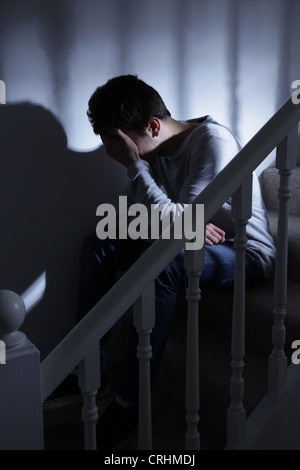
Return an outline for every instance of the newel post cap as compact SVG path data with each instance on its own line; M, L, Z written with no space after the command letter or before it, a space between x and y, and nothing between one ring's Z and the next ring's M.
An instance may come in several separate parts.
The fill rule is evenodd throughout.
M17 331L23 323L26 313L26 308L23 299L16 293L10 290L0 290L0 339L4 339L7 346L12 347L16 346L23 342L25 337L24 333L19 332Z

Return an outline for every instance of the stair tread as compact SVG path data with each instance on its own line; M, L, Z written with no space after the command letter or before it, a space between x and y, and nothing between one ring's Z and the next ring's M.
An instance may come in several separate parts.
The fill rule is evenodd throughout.
M274 323L274 317L273 313L274 307L273 280L269 280L254 289L248 289L246 292L245 315L246 319L246 340L248 344L265 354L269 355L272 350L272 327ZM233 292L229 290L220 291L217 297L215 291L208 290L203 292L200 307L200 316L202 322L222 331L228 335L231 335L233 296ZM291 355L291 345L294 340L300 338L300 319L299 315L300 295L299 283L289 279L287 289L287 299L285 323L286 329L286 339L285 348L286 354L290 359Z

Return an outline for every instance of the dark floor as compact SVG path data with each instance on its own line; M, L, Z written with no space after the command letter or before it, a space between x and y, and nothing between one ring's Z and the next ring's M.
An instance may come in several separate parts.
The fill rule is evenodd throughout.
M160 390L158 386L154 386L152 390L152 420L153 442L153 450L185 450L185 434L186 430L185 411L178 403L168 397ZM83 438L81 416L81 403L76 403L66 406L59 406L51 411L44 408L44 422L45 426L44 439L45 450L79 450L83 442ZM223 450L226 444L206 427L200 424L199 428L200 430L201 450ZM99 412L100 415L107 405L114 397L114 380L112 377L112 389L108 396L102 399L97 401ZM138 438L135 436L128 447L129 450L138 450Z

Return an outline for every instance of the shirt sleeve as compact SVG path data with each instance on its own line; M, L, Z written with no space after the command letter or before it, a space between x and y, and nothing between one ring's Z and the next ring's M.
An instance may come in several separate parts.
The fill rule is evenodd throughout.
M163 217L171 215L171 223L177 216L181 214L184 209L185 205L179 201L177 202L171 200L166 193L157 183L155 177L154 179L153 171L149 163L143 160L137 160L130 165L127 172L129 179L129 186L128 191L130 200L145 205L149 211L152 206L160 207L160 221Z
M192 202L214 178L231 160L239 151L239 146L230 135L226 137L210 135L199 138L190 151L188 161L187 175L180 191L179 200L189 204Z
M194 137L186 148L184 157L186 162L184 183L180 189L179 194L178 201L172 200L161 188L157 183L151 167L149 163L143 160L134 161L128 169L129 185L129 194L132 200L144 204L148 209L152 204L162 206L161 216L169 215L170 211L176 217L181 214L187 204L191 204L200 193L239 151L239 145L229 131L223 128L217 130L214 126ZM214 223L224 229L232 229L233 227L228 201L219 212L219 216L214 216ZM173 216L170 220L174 220Z
M210 184L216 175L220 173L225 166L231 161L240 150L239 144L229 131L221 129L221 132L215 133L208 133L200 143L201 137L199 140L198 145L194 145L190 153L190 158L188 166L188 173L184 183L181 189L179 199L189 204L204 190L206 186ZM232 240L235 233L235 223L232 217L231 210L231 199L230 197L209 221L222 229L226 235L226 240Z

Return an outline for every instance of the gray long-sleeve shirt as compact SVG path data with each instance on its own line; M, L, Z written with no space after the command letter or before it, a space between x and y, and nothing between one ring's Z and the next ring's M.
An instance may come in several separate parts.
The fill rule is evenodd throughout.
M173 155L157 158L151 165L142 159L132 163L127 172L129 179L129 196L132 201L143 204L149 209L152 204L165 205L165 211L172 211L176 215L184 210L184 204L191 204L195 198L231 160L240 151L240 145L229 129L213 120L209 115L201 118L188 121L197 125L184 141ZM252 215L247 226L248 245L247 250L256 257L261 265L265 278L269 278L274 269L275 249L273 238L270 233L266 210L263 202L259 183L255 172L253 178ZM235 234L235 225L231 213L231 200L230 198L210 221L225 231L226 235L226 241L232 242Z

